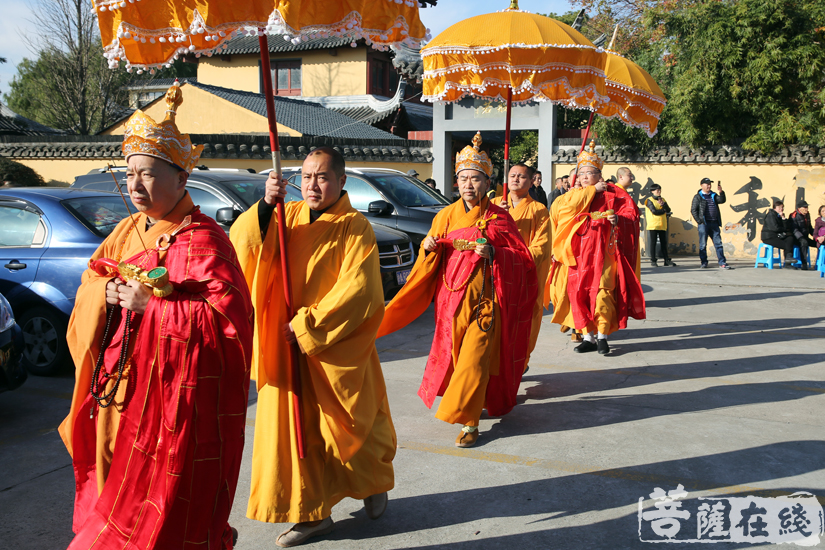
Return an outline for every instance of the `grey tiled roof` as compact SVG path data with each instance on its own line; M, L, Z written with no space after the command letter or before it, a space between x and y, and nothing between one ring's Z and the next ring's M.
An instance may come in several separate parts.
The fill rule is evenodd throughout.
M429 163L433 161L432 142L400 139L350 139L319 137L280 137L279 142L284 160L303 160L312 149L322 146L330 146L339 151L347 161L366 162L380 162ZM0 136L0 156L12 158L81 158L106 160L122 158L121 144L122 136L97 135L93 136L63 136L36 137ZM204 144L202 158L253 159L271 159L268 135L208 134L189 134L194 144Z
M656 149L645 155L641 155L632 151L620 148L607 150L600 146L596 146L596 152L605 163L629 163L638 164L642 163L661 164L802 164L825 164L825 146L795 145L783 148L772 155L766 156L734 146L720 146L701 148L679 147L675 146ZM565 147L557 150L552 157L553 162L564 163L575 163L580 147Z
M346 138L401 139L389 133L353 119L317 104L278 96L274 98L277 122L304 135ZM198 88L261 115L266 118L266 108L263 94L241 91L198 83L189 83Z
M0 102L0 135L28 135L32 136L45 135L63 134L63 131L54 129L22 116L13 111L4 104Z
M326 107L343 115L370 125L374 124L394 115L396 111L396 109L387 110L382 112L376 111L368 106L358 106L354 107Z
M147 79L135 80L125 88L132 90L136 90L146 88L167 88L173 85L176 79L174 78L157 78L153 79ZM197 78L193 77L189 77L185 78L178 78L180 84L197 82Z
M334 48L346 46L349 47L352 41L351 39L331 37L327 38L312 39L295 44L283 39L283 36L276 36L270 35L267 36L270 53L274 53ZM260 54L260 49L258 37L243 36L226 41L227 49L218 51L214 55Z

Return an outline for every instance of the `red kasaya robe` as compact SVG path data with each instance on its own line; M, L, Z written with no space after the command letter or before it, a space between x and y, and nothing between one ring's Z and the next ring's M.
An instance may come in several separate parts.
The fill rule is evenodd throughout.
M493 322L501 323L498 368L491 368L486 391L486 407L490 416L501 416L508 413L514 406L526 359L531 329L533 305L538 292L535 264L511 216L484 197L479 205L465 213L463 201L459 201L441 211L434 220L430 235L438 238L475 240L483 236L495 249L492 270L497 316ZM465 296L466 287L459 289L470 275L481 277L484 259L473 250L461 251L442 244L437 250L426 254L422 250L407 283L389 305L378 333L379 337L403 328L424 312L435 294L436 324L432 347L418 394L427 406L431 408L436 396L443 396L453 369L454 345L461 345L461 336L453 334L454 320ZM489 315L484 315L481 323L486 326L490 321Z
M576 264L568 267L568 294L576 328L580 330L593 330L597 327L611 326L611 330L627 328L627 318L645 319L644 297L639 280L635 273L639 248L639 211L629 194L619 186L608 183L605 191L594 193L591 202L583 201L581 210L563 220L559 224L578 224L569 241ZM617 216L616 228L605 218L593 221L588 213L608 211L612 209ZM607 307L602 303L606 288L610 289L610 303ZM604 314L605 310L611 310L609 323L596 318Z
M160 265L167 267L175 291L165 298L151 297L144 315L133 315L129 364L115 405L101 410L89 393L89 383L106 321L105 284L109 279L89 269L84 274L70 328L70 343L79 372L71 412L60 429L72 457L77 486L71 549L179 549L232 548L232 534L227 522L235 492L243 450L252 342L252 308L249 293L232 246L223 229L193 206L187 193L171 214L175 224L165 219L157 223L177 230L167 251L159 251L147 236L145 214L135 215L138 228L133 230L131 220L125 218L91 258L119 258L120 251L133 249L138 230L150 251L121 259L148 269ZM115 374L127 310L115 309L110 331L111 341L104 353L104 370ZM103 424L115 415L115 429L107 432ZM114 449L108 460L100 457L101 448ZM108 472L98 472L103 463ZM79 344L90 346L84 353Z

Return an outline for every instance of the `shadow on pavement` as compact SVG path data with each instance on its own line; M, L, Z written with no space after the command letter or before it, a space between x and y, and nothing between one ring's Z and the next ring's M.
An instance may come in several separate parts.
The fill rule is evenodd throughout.
M591 512L608 511L637 503L640 497L647 499L656 486L670 491L680 482L689 493L738 486L739 493L731 496L775 496L807 491L823 499L825 491L808 487L785 487L769 490L748 490L748 486L809 473L821 468L820 458L825 452L825 441L801 440L773 444L729 452L628 467L617 470L604 470L494 487L461 490L461 478L473 473L472 461L460 476L457 471L454 484L439 493L394 499L391 491L388 509L379 521L370 521L361 509L345 520L337 522L335 531L326 538L330 540L368 540L373 538L450 527L468 541L408 547L422 549L449 548L453 549L498 548L507 549L560 548L593 549L658 548L639 540L637 515L633 513L606 521L576 525L587 518L563 518ZM520 525L533 529L538 522L546 525L547 529L504 536L480 531L472 523L484 521L488 525L491 518L504 518L509 530ZM747 548L754 544L716 543L713 548ZM696 544L671 544L667 548L697 548ZM425 535L438 541L438 533ZM686 522L684 529L691 529L691 524ZM716 496L726 496L721 491Z
M787 369L818 363L825 362L825 353L817 354L771 355L743 358L710 360L690 363L651 365L643 367L619 367L612 369L562 372L546 374L542 374L540 369L532 370L523 378L523 382L538 382L537 385L526 388L525 392L518 395L519 404L530 401L538 401L595 392L618 387L623 389L642 386L675 380L698 379L733 376L738 374ZM805 386L825 388L825 384L815 381L808 381ZM617 377L625 378L617 383Z

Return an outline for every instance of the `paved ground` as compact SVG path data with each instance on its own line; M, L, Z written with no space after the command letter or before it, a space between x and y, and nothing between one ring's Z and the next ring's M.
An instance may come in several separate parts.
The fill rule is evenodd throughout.
M386 514L376 522L366 518L361 502L346 500L334 508L335 532L307 547L325 549L455 548L460 549L562 548L591 549L658 548L638 538L637 504L657 487L669 490L682 483L690 500L703 496L774 496L802 490L815 494L825 504L824 438L825 394L825 281L816 273L759 269L735 261L736 270L684 268L642 268L649 316L612 337L613 356L575 355L568 337L546 321L515 411L501 419L482 418L479 445L464 451L452 446L459 428L437 421L416 396L431 339L431 312L407 329L378 341L399 442L395 485ZM54 429L67 411L73 380L69 377L32 378L18 391L0 395L0 548L59 549L70 543L73 485L70 461ZM245 519L255 412L254 395L250 398L248 444L231 523L240 530L239 549L274 548L274 539L284 526L264 524ZM745 548L748 544L718 543L715 548ZM697 544L670 544L666 548L706 548Z

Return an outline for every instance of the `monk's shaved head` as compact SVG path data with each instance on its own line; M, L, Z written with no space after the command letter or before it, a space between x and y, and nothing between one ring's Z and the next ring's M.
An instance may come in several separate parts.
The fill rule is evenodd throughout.
M307 155L307 159L317 155L328 155L331 159L331 168L336 175L339 178L345 175L345 161L341 153L331 147L323 146L324 147L319 147L313 150Z

